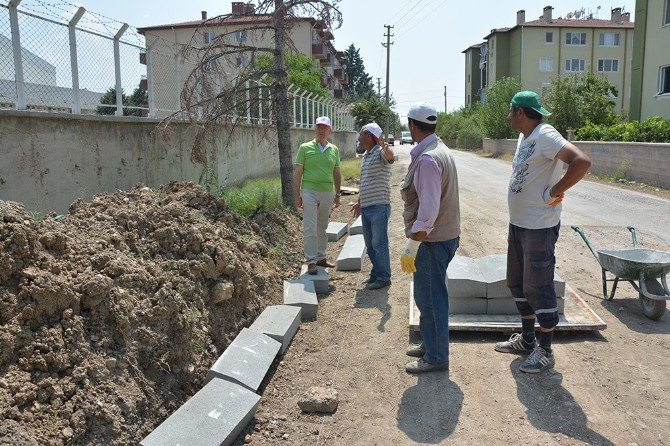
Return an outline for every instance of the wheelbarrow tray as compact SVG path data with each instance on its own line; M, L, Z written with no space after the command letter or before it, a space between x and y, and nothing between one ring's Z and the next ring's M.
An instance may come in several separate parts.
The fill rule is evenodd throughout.
M655 279L661 277L670 267L670 253L656 250L640 248L632 248L634 249L612 250L600 250L596 251L598 256L599 262L603 268L616 276L621 280L639 280L641 271L646 279Z

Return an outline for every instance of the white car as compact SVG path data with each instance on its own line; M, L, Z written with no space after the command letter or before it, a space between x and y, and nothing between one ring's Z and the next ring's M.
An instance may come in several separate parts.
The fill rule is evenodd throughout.
M412 138L411 133L410 131L402 131L401 134L400 144L408 143L409 144L414 144L414 142Z

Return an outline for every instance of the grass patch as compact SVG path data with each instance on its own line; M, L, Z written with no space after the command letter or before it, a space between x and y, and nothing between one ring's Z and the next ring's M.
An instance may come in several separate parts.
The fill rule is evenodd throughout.
M357 158L351 158L342 160L341 159L340 168L343 180L344 181L354 179L360 177L361 167L361 160Z
M259 212L264 211L269 212L283 207L281 192L281 182L279 178L274 178L270 179L259 179L251 180L239 187L224 188L220 195L223 196L230 210L240 215L247 217Z

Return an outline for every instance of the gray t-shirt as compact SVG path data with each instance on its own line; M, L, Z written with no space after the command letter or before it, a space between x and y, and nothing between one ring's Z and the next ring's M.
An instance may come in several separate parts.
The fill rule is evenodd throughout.
M378 144L362 157L359 197L362 208L374 205L383 204L390 204L391 187L390 185L392 161L387 160L380 146Z
M568 142L551 125L541 122L526 139L520 133L512 166L512 174L509 185L508 196L508 204L511 224L528 229L541 229L555 226L560 222L561 205L551 207L548 203L549 198L545 191L557 183L561 177L563 164L556 156L559 151Z

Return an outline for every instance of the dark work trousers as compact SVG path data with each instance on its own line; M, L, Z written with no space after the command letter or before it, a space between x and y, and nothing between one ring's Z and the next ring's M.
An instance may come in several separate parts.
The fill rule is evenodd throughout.
M508 236L507 271L507 283L521 316L535 315L541 327L549 329L555 327L558 323L558 316L557 299L554 287L555 251L555 245L559 235L560 223L554 227L541 229L526 229L510 224Z

